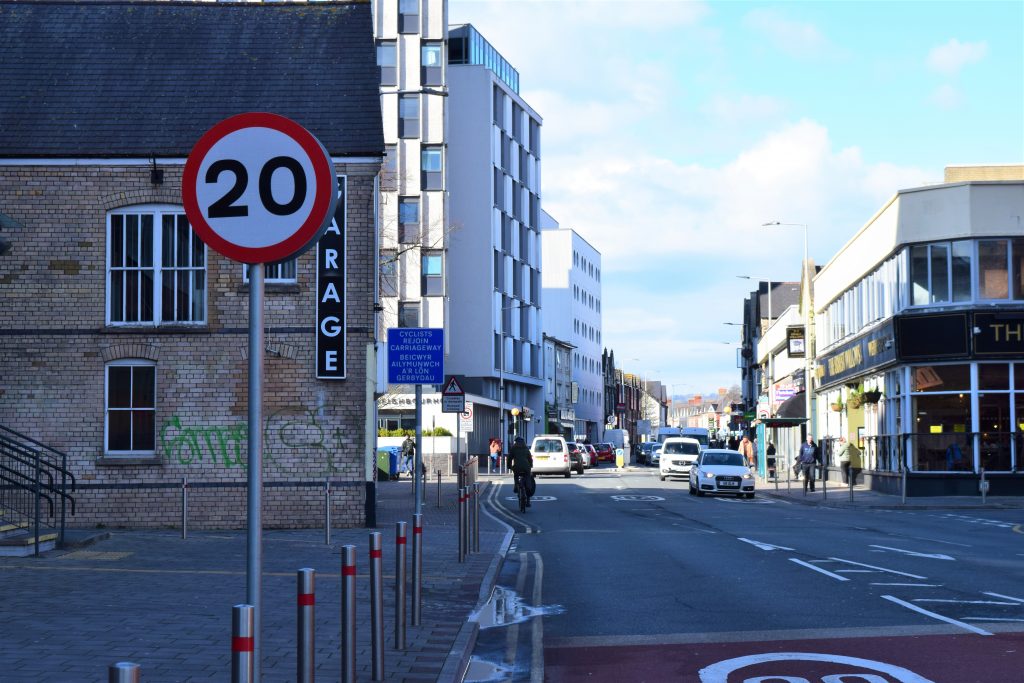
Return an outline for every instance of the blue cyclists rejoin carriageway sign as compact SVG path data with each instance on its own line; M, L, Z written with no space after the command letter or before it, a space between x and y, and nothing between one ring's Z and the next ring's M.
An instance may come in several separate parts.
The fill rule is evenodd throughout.
M388 384L442 384L444 380L443 358L444 338L444 328L388 328Z

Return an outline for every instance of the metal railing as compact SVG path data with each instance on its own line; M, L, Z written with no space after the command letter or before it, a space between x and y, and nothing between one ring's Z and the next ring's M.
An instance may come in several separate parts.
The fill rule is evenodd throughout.
M67 512L70 506L70 514L75 515L75 501L68 491L75 491L75 478L67 468L67 455L16 431L0 425L0 519L14 525L32 529L35 535L35 550L38 555L40 535L44 526L58 533L58 544L64 543ZM45 516L43 509L43 500L47 503Z

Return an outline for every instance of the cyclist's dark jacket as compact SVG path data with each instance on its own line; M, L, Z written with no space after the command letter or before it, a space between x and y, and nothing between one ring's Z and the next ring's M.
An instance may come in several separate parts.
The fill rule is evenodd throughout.
M507 465L510 470L517 474L522 473L532 473L532 455L528 447L524 445L513 445L507 458Z

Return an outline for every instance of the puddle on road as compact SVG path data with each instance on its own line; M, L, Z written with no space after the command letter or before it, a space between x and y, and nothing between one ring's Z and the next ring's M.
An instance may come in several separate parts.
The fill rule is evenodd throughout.
M497 585L488 601L482 608L469 616L469 620L477 622L481 629L507 626L526 621L536 616L550 616L564 613L565 609L561 605L532 606L524 602L523 598L514 591Z
M514 673L514 669L504 665L494 663L480 659L474 656L471 659L463 679L463 683L486 683L510 680L512 674Z

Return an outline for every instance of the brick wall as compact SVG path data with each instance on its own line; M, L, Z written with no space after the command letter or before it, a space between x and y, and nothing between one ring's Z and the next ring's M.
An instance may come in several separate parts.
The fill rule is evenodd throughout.
M244 527L246 465L248 294L240 266L207 249L207 324L197 328L168 325L133 329L105 326L107 211L139 204L180 204L181 166L166 166L162 185L150 184L150 166L5 166L0 162L0 210L21 226L3 233L13 246L0 260L0 423L67 453L80 486L73 526L166 526L180 523L180 482L184 476L195 486L190 503L192 528ZM263 410L265 524L272 527L317 526L323 522L323 478L337 482L333 499L335 525L363 525L365 461L371 456L366 438L366 351L372 340L375 261L373 211L375 164L337 165L337 172L348 177L347 289L347 380L315 380L315 249L298 259L298 285L266 286L264 321L267 329ZM125 461L104 455L104 384L106 363L131 357L156 363L156 458Z

